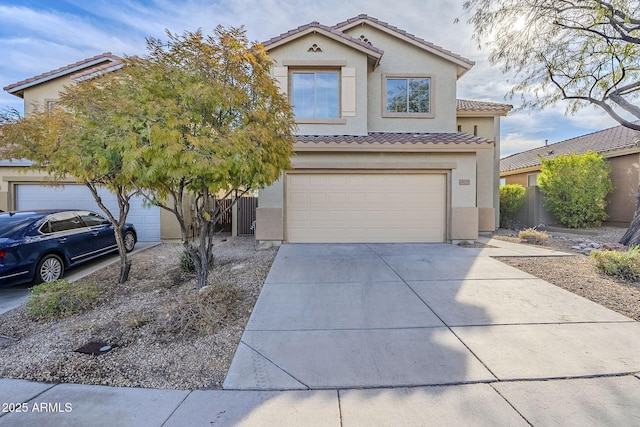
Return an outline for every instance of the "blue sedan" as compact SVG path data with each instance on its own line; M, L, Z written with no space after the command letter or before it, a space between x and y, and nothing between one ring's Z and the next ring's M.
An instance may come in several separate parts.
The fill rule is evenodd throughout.
M113 251L117 251L114 228L104 217L94 212L82 210L44 210L27 212L8 212L0 213L0 287L9 286L24 283L38 283L52 281L62 278L66 269ZM127 252L132 251L137 241L136 231L132 224L127 223L122 233Z

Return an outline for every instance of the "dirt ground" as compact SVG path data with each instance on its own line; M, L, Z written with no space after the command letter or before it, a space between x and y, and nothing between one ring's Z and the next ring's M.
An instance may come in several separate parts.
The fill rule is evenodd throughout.
M179 272L178 266L181 246L176 244L163 244L135 254L129 282L116 285L119 265L115 264L84 279L100 285L104 292L101 302L93 309L67 318L47 322L28 319L24 306L0 316L0 336L10 337L0 341L0 377L17 378L38 381L76 383L137 387L183 389L220 388L252 310L277 251L274 247L258 251L252 237L235 238L227 237L217 241L211 283L217 284L220 296L212 302L203 298L207 292L196 291L194 278ZM500 258L506 263L640 321L640 285L606 277L596 269L590 257L578 253L571 257L532 257ZM574 253L572 246L586 242L604 243L618 240L624 229L603 228L584 233L551 231L548 247ZM101 355L89 355L74 351L91 342L110 345L113 350ZM517 240L513 231L501 230L495 237L512 241Z

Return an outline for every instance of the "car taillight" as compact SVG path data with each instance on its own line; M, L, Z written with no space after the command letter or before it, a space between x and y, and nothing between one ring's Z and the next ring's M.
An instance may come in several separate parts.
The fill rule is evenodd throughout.
M4 258L6 255L6 251L2 249L0 249L0 258Z

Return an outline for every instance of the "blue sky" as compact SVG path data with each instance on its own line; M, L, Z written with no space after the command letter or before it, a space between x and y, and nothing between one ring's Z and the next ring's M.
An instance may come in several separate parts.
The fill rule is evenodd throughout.
M302 0L56 0L0 0L0 87L105 52L121 55L144 54L146 37L163 37L165 29L179 33L200 28L208 34L217 26L244 26L250 39L262 41L315 20L328 26L364 13L396 26L476 62L475 67L458 81L458 98L506 102L517 105L518 100L504 100L513 79L488 63L487 52L477 50L462 7L463 0L395 0L390 8L388 0L324 0L318 3ZM618 125L601 110L589 107L572 116L565 116L565 103L540 112L517 111L502 119L502 156L544 145L545 139L552 143ZM22 100L3 91L0 95L0 108L22 108ZM460 23L454 25L454 18L460 18Z

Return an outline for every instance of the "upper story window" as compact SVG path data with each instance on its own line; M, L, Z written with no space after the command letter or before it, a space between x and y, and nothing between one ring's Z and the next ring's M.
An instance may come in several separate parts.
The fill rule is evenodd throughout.
M335 119L340 117L340 73L337 71L326 71L293 71L291 74L291 101L295 118L310 119Z
M384 82L385 90L385 106L384 115L390 117L405 117L409 116L424 117L432 117L431 100L431 77L418 77L386 76Z

